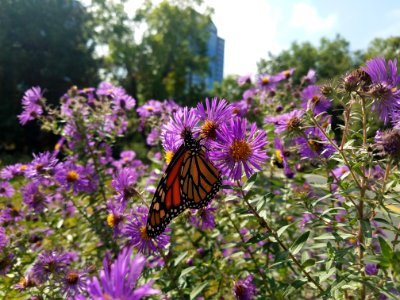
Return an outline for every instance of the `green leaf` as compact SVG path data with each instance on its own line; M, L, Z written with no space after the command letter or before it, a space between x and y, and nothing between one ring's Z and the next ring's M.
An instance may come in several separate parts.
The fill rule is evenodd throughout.
M315 265L316 260L314 259L307 259L302 265L303 268L309 267Z
M188 253L188 251L185 251L179 255L174 261L174 266L176 266L185 258Z
M181 273L179 277L180 278L181 278L189 273L195 269L196 269L196 266L190 266L192 267L185 268Z
M190 294L190 298L191 300L198 296L209 283L208 281L207 281L203 283L194 288L192 292Z
M392 257L393 253L393 251L391 247L386 240L379 236L378 239L379 239L379 243L381 248L382 254L383 257L386 258L390 259Z
M297 223L295 222L284 226L277 230L277 234L279 238L289 227L294 225L295 224Z
M310 234L310 231L308 231L304 233L299 237L297 238L290 248L291 253L294 255L298 253L302 248L306 242Z
M254 173L248 180L244 185L243 190L245 191L249 191L253 186L256 181L257 177L257 173Z

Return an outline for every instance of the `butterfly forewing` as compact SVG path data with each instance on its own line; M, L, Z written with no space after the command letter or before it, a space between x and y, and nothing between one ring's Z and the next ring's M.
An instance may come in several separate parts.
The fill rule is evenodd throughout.
M147 221L147 232L150 237L154 237L162 233L171 220L173 218L181 213L186 207L181 196L180 185L179 179L180 179L181 170L184 159L190 152L182 145L178 150L161 179L152 200Z

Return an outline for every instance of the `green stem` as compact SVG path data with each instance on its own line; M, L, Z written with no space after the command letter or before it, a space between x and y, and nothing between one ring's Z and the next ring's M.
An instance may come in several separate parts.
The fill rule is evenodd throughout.
M322 293L326 292L324 290L318 282L310 275L296 258L290 251L289 249L282 241L279 237L276 231L271 228L267 222L263 219L249 202L246 198L246 197L239 181L238 183L243 199L253 214L258 220L261 226L267 229L272 235L276 240L283 250L288 253L288 254L292 260L306 277L308 281L312 283L319 289L321 293Z

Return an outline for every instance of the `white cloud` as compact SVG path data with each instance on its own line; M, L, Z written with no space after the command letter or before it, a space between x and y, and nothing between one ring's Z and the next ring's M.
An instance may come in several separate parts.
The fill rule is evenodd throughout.
M242 75L256 72L256 63L261 58L266 58L269 51L274 52L278 52L281 48L278 42L278 20L280 16L267 1L263 0L239 1L213 0L209 0L205 3L214 9L213 20L217 28L219 36L225 40L225 49L224 74L238 74Z
M336 15L330 15L327 17L323 17L319 15L315 7L303 2L294 4L290 18L289 25L293 27L301 28L308 33L313 33L325 31L332 29L336 24L337 19Z

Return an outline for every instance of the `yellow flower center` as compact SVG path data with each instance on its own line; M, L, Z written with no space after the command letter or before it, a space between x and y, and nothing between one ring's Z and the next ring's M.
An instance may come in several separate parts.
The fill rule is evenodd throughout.
M391 88L391 92L396 92L397 91L397 87L395 86Z
M58 151L60 149L61 145L62 144L59 143L55 144L54 149L54 150Z
M284 72L283 70L283 76L284 74L285 78L289 78L291 75L289 70L285 70Z
M79 278L79 274L77 272L73 271L69 271L66 276L66 279L69 284L75 284L77 283Z
M262 79L262 85L266 85L270 83L270 77L268 76L264 76Z
M290 215L286 217L286 219L288 222L292 222L294 219L294 217Z
M309 138L308 143L311 149L317 152L320 152L322 150L323 144L320 142L316 140L310 139Z
M108 214L107 219L107 224L111 227L113 228L115 226L117 219L117 218L113 213L109 213L111 214Z
M148 236L147 229L145 225L143 225L140 229L141 238L144 240L149 241L147 240L151 240L151 237Z
M155 109L151 106L147 106L145 109L149 112L153 112L154 110Z
M277 149L275 151L275 155L278 162L281 163L283 162L283 156L281 151Z
M204 124L201 129L202 133L201 132L203 138L210 139L215 139L216 137L216 131L218 127L218 126L216 123L216 122L210 120L206 120Z
M26 278L22 278L19 282L18 284L24 289L28 286L28 280L27 282Z
M290 131L294 131L298 129L299 129L300 125L301 125L301 121L298 117L294 116L288 121L287 126L287 130Z
M25 171L26 170L28 166L26 165L21 165L19 169L19 171Z
M41 164L36 164L35 168L37 172L41 172L42 171L44 166Z
M245 160L250 156L252 152L250 146L246 141L242 140L235 140L230 147L230 156L236 161L240 161Z
M79 175L76 171L72 170L67 173L66 178L67 181L73 183L71 182L75 182L79 179Z
M316 104L315 105L319 102L320 98L319 96L315 95L311 98L312 103Z
M167 151L165 155L165 159L168 166L172 160L173 156L174 156L174 152L172 151Z

